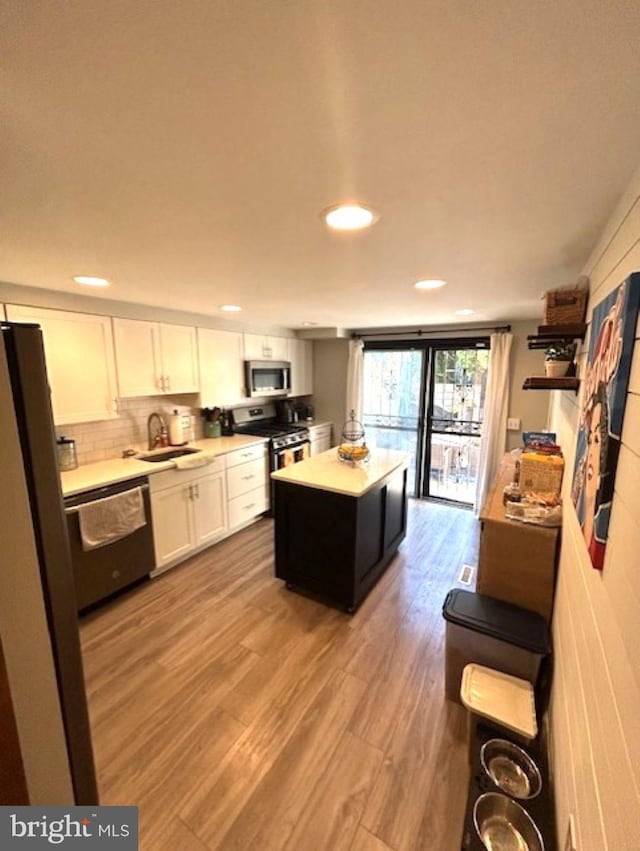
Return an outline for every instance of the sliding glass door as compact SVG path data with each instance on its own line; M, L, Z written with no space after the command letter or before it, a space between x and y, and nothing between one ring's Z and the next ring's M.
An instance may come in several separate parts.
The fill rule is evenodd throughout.
M410 453L411 457L408 473L407 491L411 495L416 494L416 475L419 465L419 441L423 420L423 364L424 352L420 349L365 350L363 385L363 423L368 444L372 447L395 449Z
M484 407L489 350L479 341L472 347L441 348L434 346L431 351L428 388L429 400L427 408L424 468L422 479L422 492L425 497L432 497L469 504L474 502L478 469L479 449Z
M411 346L385 342L366 344L364 362L363 423L370 447L399 449L411 454L407 491L413 495L450 501L471 505L474 501L489 352L488 339L479 339L431 342L423 341Z

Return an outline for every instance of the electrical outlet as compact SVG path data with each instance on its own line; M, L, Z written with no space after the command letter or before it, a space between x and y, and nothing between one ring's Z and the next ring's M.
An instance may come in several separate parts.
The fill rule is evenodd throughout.
M516 431L520 430L521 422L520 418L508 418L507 423L507 430L512 431Z
M575 837L575 824L573 815L569 815L567 830L564 847L563 851L577 851L577 847Z

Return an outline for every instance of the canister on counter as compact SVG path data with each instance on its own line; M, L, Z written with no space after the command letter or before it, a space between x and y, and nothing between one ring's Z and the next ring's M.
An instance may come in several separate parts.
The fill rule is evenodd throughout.
M75 440L61 436L56 440L57 448L58 469L61 471L67 471L77 469L78 465Z

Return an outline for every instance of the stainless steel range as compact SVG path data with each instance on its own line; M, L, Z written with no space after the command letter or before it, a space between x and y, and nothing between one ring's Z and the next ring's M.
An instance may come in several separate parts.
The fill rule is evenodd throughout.
M290 423L279 422L276 415L276 408L274 404L265 404L255 407L235 409L233 413L235 421L234 432L240 434L254 435L269 438L268 451L270 473L310 457L310 444L309 431L307 427ZM271 488L271 502L273 505L273 482Z

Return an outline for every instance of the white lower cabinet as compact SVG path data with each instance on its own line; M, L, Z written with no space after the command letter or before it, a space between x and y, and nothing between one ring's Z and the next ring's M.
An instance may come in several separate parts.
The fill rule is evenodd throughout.
M227 502L224 455L205 468L194 470L171 470L150 476L151 507L152 511L156 570L173 565L204 546L224 537L227 532Z
M332 438L332 423L320 424L322 425L312 426L309 429L310 445L310 456L316 455L326 451L331 448Z
M194 548L194 535L193 508L188 486L178 485L151 495L151 501L156 568L164 567L186 557Z
M217 457L209 465L193 470L166 470L149 476L155 555L155 573L175 565L197 551L226 537L233 531L250 522L269 509L269 483L267 449L265 444L254 444Z
M222 536L227 530L225 478L222 472L200 478L193 484L194 494L195 539L198 547L215 540Z
M232 530L246 524L269 509L269 490L270 486L266 445L255 445L227 454L227 484L229 529Z
M248 523L269 509L269 493L268 486L264 485L229 501L228 507L229 527L232 530Z

